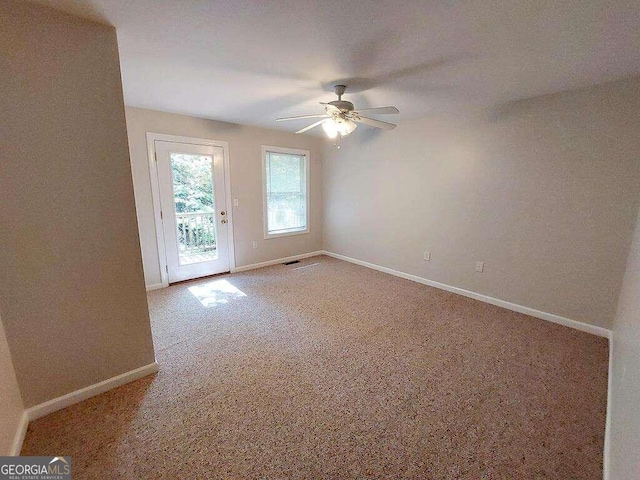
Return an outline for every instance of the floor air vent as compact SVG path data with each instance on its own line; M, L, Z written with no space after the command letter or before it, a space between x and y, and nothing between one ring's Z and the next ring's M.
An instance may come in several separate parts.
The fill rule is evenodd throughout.
M292 261L283 263L283 265L291 265L296 264L300 262L299 260L296 260Z

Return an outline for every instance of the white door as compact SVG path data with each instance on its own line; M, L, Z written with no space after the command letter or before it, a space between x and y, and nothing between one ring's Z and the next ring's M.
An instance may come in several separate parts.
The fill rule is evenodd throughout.
M230 267L228 245L228 219L225 192L224 152L222 147L190 144L155 140L155 144L162 216L162 226L165 243L168 279L172 283L229 271Z

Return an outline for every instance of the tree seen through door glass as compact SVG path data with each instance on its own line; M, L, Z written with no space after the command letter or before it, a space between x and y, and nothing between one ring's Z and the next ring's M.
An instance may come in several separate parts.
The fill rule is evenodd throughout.
M213 158L209 156L178 153L171 153L170 157L173 182L173 190L178 238L179 258L182 265L218 259L216 245L216 223L212 171Z

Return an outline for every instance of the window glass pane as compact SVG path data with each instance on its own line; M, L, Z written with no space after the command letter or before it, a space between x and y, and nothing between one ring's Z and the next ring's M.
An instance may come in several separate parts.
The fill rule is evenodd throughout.
M303 230L307 229L307 212L306 155L287 154L274 152L267 152L266 165L267 219L268 233L285 233L289 231Z

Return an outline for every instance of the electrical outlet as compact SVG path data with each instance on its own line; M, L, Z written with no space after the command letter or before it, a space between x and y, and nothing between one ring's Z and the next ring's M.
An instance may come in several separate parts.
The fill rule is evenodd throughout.
M476 272L482 273L484 268L484 262L480 261L478 261L476 262L476 266L475 268Z
M430 261L431 253L430 251L424 251L423 256L423 260L426 261Z
M258 243L257 241L253 241L253 249L257 249L258 247Z
M237 199L233 199L233 205L234 207L238 207L239 205L239 199L235 198Z

